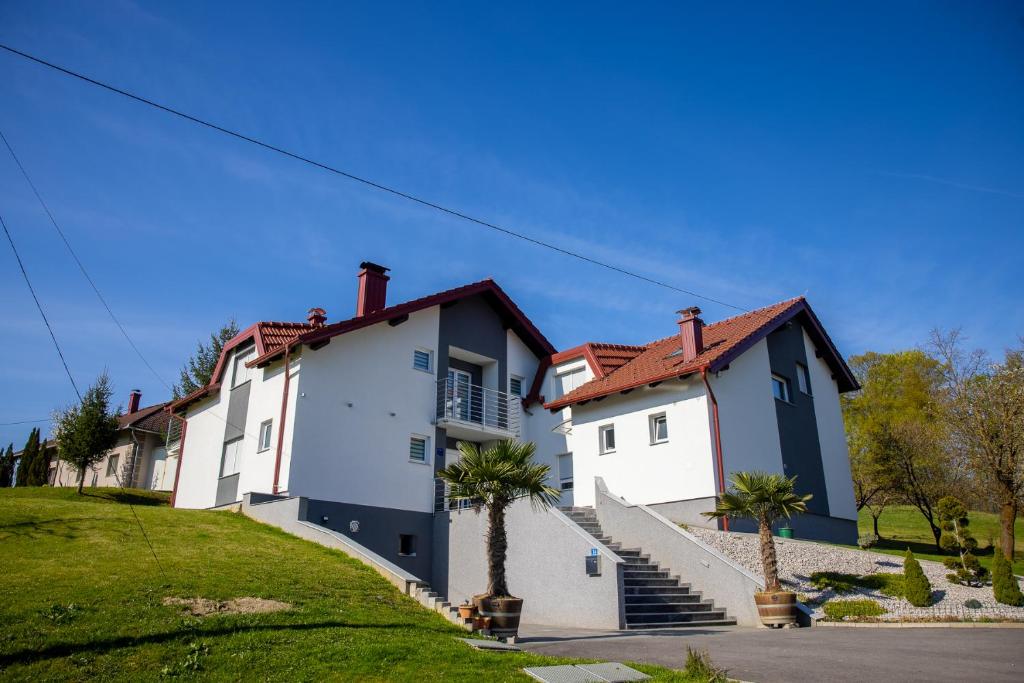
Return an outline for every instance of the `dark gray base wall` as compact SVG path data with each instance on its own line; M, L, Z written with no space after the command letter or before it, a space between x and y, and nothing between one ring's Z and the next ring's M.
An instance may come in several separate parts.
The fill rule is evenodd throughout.
M794 531L794 538L852 545L856 543L858 536L857 521L808 513L796 516L788 524ZM702 516L702 512L714 509L715 498L703 498L646 505L651 509L678 524L713 529L721 528L718 522ZM729 520L729 530L753 533L757 531L755 523L749 520L734 520ZM787 523L779 522L773 527L776 531Z
M308 499L304 519L342 534L425 581L432 583L433 514L321 500ZM415 537L415 555L399 555L400 537L404 533Z

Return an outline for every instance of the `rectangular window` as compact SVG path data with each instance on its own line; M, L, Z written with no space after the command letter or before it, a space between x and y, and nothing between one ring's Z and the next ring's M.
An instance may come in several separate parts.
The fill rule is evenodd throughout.
M420 436L411 436L410 443L409 457L410 461L421 463L427 463L428 438Z
M430 351L421 349L415 349L413 353L413 368L428 373L432 371L432 354Z
M265 451L271 448L272 434L272 420L266 420L260 424L258 453L259 452Z
M254 349L250 348L249 350L236 352L233 363L233 371L232 388L236 387L247 382L251 379L252 368L246 368L245 363L253 359L254 355Z
M771 378L773 395L776 399L787 402L790 402L790 396L789 383L787 379L777 374L772 374Z
M657 444L669 441L668 440L667 417L665 413L651 415L649 419L650 437L652 444Z
M599 428L599 446L601 454L607 454L615 451L615 436L614 425L606 425Z
M519 397L523 397L522 388L522 384L523 378L516 376L511 376L509 382L509 390L511 394Z
M108 457L108 463L106 473L107 476L114 476L117 470L119 459L119 455L115 454Z
M585 369L581 367L564 373L556 374L553 378L553 400L557 400L583 384L585 380Z
M399 534L399 555L404 556L416 556L416 536L408 534Z
M239 473L242 453L242 446L244 437L240 437L231 441L225 443L223 447L221 471L220 476L225 477Z
M808 369L806 366L800 363L796 363L796 371L799 390L805 394L810 394L809 378Z
M573 489L573 477L572 456L571 452L557 456L557 461L560 489L564 491Z

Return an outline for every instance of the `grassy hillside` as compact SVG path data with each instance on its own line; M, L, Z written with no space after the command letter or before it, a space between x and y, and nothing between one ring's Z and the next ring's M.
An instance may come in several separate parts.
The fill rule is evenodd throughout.
M11 680L58 680L94 678L109 680L150 680L170 676L201 677L208 680L287 680L342 679L366 681L530 680L520 668L560 661L527 653L501 654L477 652L454 639L467 634L405 597L373 571L336 551L297 539L233 513L171 510L159 497L133 491L132 499L164 569L158 567L120 493L89 488L85 497L65 488L0 489L0 677ZM273 613L192 617L162 602L167 597L224 599L255 597L291 603L293 610ZM661 680L686 680L681 674L654 667L639 667Z
M879 529L882 540L873 550L902 555L909 546L919 559L931 559L941 562L945 556L936 553L933 536L925 519L916 508L909 506L893 506L885 511L879 521ZM990 569L992 554L990 543L999 539L999 524L997 514L973 511L969 515L971 531L979 543L979 561ZM1015 573L1024 575L1024 520L1018 518L1015 525ZM859 517L859 530L861 534L872 533L872 519L867 510L861 510Z

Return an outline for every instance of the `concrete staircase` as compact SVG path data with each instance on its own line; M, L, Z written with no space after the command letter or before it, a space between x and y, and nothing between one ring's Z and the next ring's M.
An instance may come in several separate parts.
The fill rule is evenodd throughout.
M736 620L727 616L726 611L715 607L713 601L704 599L700 592L693 591L688 583L680 583L680 578L663 569L639 548L624 548L622 544L604 535L593 508L574 507L561 509L576 524L626 561L623 574L626 629L644 629L707 626L736 625Z

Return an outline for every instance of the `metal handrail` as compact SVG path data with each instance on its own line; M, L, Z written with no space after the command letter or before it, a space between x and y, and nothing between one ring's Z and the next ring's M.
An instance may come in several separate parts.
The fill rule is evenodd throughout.
M471 425L476 425L505 432L512 436L518 436L520 432L520 404L519 397L505 392L446 378L437 381L437 394L436 417L437 421L455 422Z

